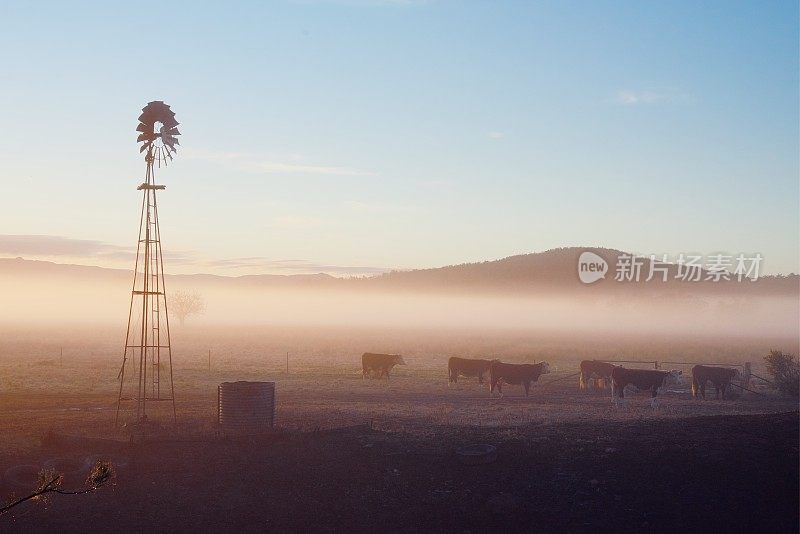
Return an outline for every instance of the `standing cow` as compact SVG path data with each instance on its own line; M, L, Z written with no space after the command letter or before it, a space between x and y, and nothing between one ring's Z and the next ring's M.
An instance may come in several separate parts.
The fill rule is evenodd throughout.
M490 395L497 388L502 398L502 384L506 383L514 385L523 385L526 398L529 394L531 382L537 381L540 375L549 373L549 364L545 362L534 364L509 364L503 363L497 360L490 361Z
M579 386L582 391L588 389L588 382L592 380L596 389L598 388L598 382L603 381L603 389L605 389L607 383L610 383L612 371L616 366L612 364L600 361L589 360L585 360L580 363L580 373Z
M452 383L457 383L459 375L466 377L478 377L478 384L483 384L484 375L489 373L489 368L492 361L483 359L469 359L457 357L450 357L448 361L448 374L449 380L448 385Z
M705 390L707 382L711 381L715 388L715 398L719 398L720 391L724 400L731 380L741 379L741 372L737 369L699 365L695 365L692 369L692 394L694 398L698 398L698 394L705 400Z
M406 365L401 355L396 355L369 353L362 354L362 378L366 378L371 372L376 372L376 379L384 375L389 379L389 371L396 365Z
M650 390L652 394L651 399L651 406L656 407L656 398L659 388L671 385L679 385L682 381L682 372L679 370L663 371L657 370L627 369L622 367L615 367L612 371L612 395L615 405L620 399L624 399L624 388L628 385L632 385L643 391Z

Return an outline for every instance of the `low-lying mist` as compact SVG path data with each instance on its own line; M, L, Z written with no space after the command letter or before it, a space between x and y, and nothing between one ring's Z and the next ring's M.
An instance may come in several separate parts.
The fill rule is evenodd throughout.
M562 297L531 294L504 295L457 293L440 294L403 291L380 292L371 291L323 290L211 285L179 286L167 291L182 290L196 291L206 302L205 313L186 319L192 325L225 326L246 325L375 327L474 330L519 329L568 333L603 332L626 334L658 333L676 335L753 336L797 339L800 334L800 303L795 299L783 296L618 296L586 292ZM127 320L131 286L105 280L80 284L0 278L0 287L5 305L0 310L0 321L7 323L41 323L56 324L93 323L124 326ZM139 309L134 306L134 321L138 321ZM175 314L171 313L173 330L177 322Z

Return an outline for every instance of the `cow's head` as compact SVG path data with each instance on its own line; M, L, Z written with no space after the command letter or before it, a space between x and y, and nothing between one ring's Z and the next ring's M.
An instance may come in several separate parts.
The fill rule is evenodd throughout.
M546 374L550 373L550 367L548 363L546 362L541 362L541 374Z
M684 379L681 370L673 369L668 372L665 378L663 386L679 386L684 383Z
M401 355L394 355L394 364L397 365L406 365L406 363Z

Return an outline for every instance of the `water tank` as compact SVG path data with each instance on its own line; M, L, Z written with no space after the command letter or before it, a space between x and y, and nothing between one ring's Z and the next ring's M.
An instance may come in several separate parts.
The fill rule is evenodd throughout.
M275 420L275 382L260 382L238 381L236 382L224 382L218 386L218 422L223 432L236 433L257 433L267 431L273 427Z

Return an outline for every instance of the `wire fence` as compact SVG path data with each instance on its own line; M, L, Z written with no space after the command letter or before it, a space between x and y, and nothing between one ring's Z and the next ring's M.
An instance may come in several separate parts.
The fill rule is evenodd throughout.
M700 365L720 367L730 367L728 368L736 367L745 368L751 364L749 362L741 363L720 363L698 362L672 361L652 360L653 361L641 360L597 360L607 363L617 363L640 364L644 364L653 365L655 369L660 369L662 365Z

